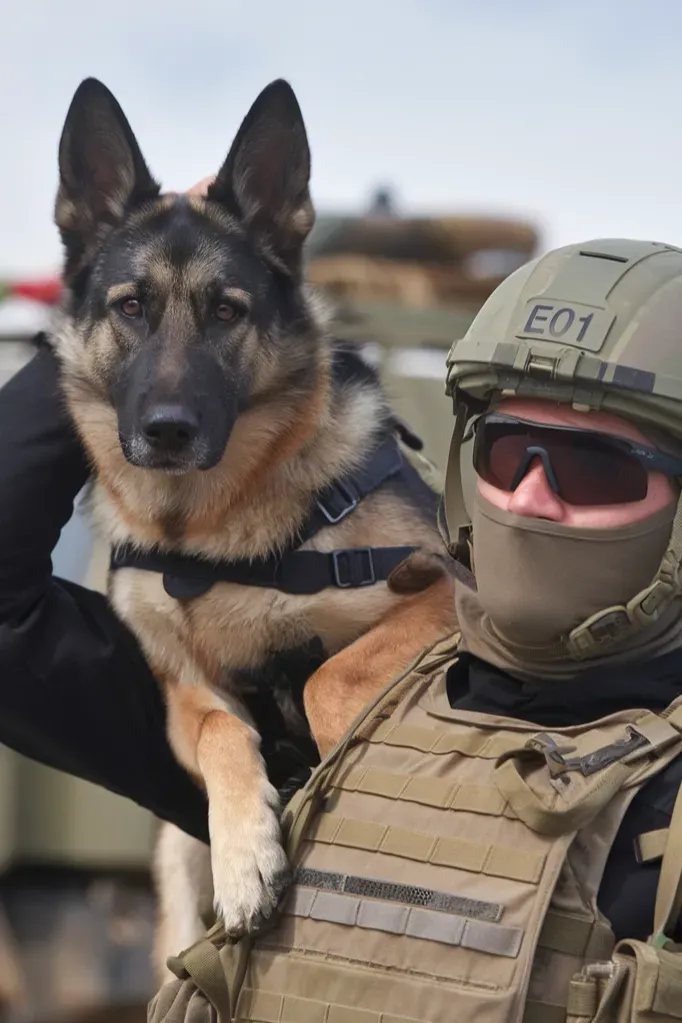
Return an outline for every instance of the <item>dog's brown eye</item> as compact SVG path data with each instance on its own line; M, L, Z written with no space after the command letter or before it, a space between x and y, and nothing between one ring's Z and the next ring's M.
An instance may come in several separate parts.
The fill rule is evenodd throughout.
M226 302L222 302L216 306L215 313L216 316L219 320L227 322L237 319L240 311L232 304Z
M142 311L141 303L136 299L131 298L123 301L120 306L122 313L126 316L132 318L138 317Z

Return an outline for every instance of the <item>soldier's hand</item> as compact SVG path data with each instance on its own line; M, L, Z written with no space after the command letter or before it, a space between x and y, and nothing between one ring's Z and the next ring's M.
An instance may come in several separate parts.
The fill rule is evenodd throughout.
M210 185L215 179L215 175L205 177L188 189L186 194L195 195L205 195Z

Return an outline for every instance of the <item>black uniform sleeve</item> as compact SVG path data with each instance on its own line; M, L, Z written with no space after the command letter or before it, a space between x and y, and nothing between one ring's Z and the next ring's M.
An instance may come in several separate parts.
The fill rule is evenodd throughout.
M609 855L598 896L598 905L610 922L617 940L624 938L645 940L652 934L655 900L660 874L661 860L641 864L636 860L635 839L643 833L669 827L675 800L682 781L682 756L676 758L666 769L652 779L640 790L627 811ZM682 918L671 936L682 942Z
M208 841L207 803L203 793L176 761L165 737L165 706L158 686L133 635L116 616L103 595L53 576L51 555L88 475L86 460L57 390L57 360L45 346L0 390L0 742L33 759L89 781L128 798L202 840Z

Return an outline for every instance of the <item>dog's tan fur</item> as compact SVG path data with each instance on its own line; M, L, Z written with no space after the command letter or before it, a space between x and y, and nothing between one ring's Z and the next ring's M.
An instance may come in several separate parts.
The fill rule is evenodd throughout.
M364 704L428 644L454 629L452 586L437 525L415 504L381 488L364 499L348 518L317 533L302 549L329 550L350 547L413 545L421 550L386 583L350 590L328 589L309 597L222 582L192 600L177 600L166 594L160 574L124 567L110 578L110 600L137 637L168 703L168 737L177 758L208 793L211 853L200 843L165 824L155 858L161 921L154 958L162 980L165 960L203 933L201 910L212 897L229 930L242 930L266 905L286 864L279 837L278 801L259 752L259 739L234 683L234 672L260 668L270 651L291 649L319 637L329 658L307 683L303 699L309 723L322 756L335 744ZM107 395L106 374L122 353L107 317L77 325L67 313L54 326L54 345L61 359L63 387L68 407L95 469L91 507L99 529L111 544L130 542L225 559L263 556L282 547L306 514L311 495L361 462L387 409L378 386L333 386L330 369L335 346L312 296L308 296L308 313L321 339L313 386L301 396L278 391L278 364L260 357L258 337L253 328L241 341L255 369L253 389L258 399L237 419L220 462L209 471L191 470L179 476L135 466L125 459L119 440L116 413ZM179 281L151 238L146 256L157 292L165 294L167 316L180 322L192 274L207 273L198 260ZM182 374L183 352L168 347L166 372ZM213 204L192 196L193 207L220 221ZM167 206L177 200L165 195L157 201ZM182 336L179 327L168 336Z

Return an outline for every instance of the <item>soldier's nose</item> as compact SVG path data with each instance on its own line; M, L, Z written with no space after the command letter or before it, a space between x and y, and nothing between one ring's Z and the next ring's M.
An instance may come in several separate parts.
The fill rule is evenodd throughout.
M510 512L524 516L548 519L554 521L561 521L565 515L564 503L561 499L552 489L546 475L541 459L537 458L533 460L528 470L516 489L510 496L507 507Z

